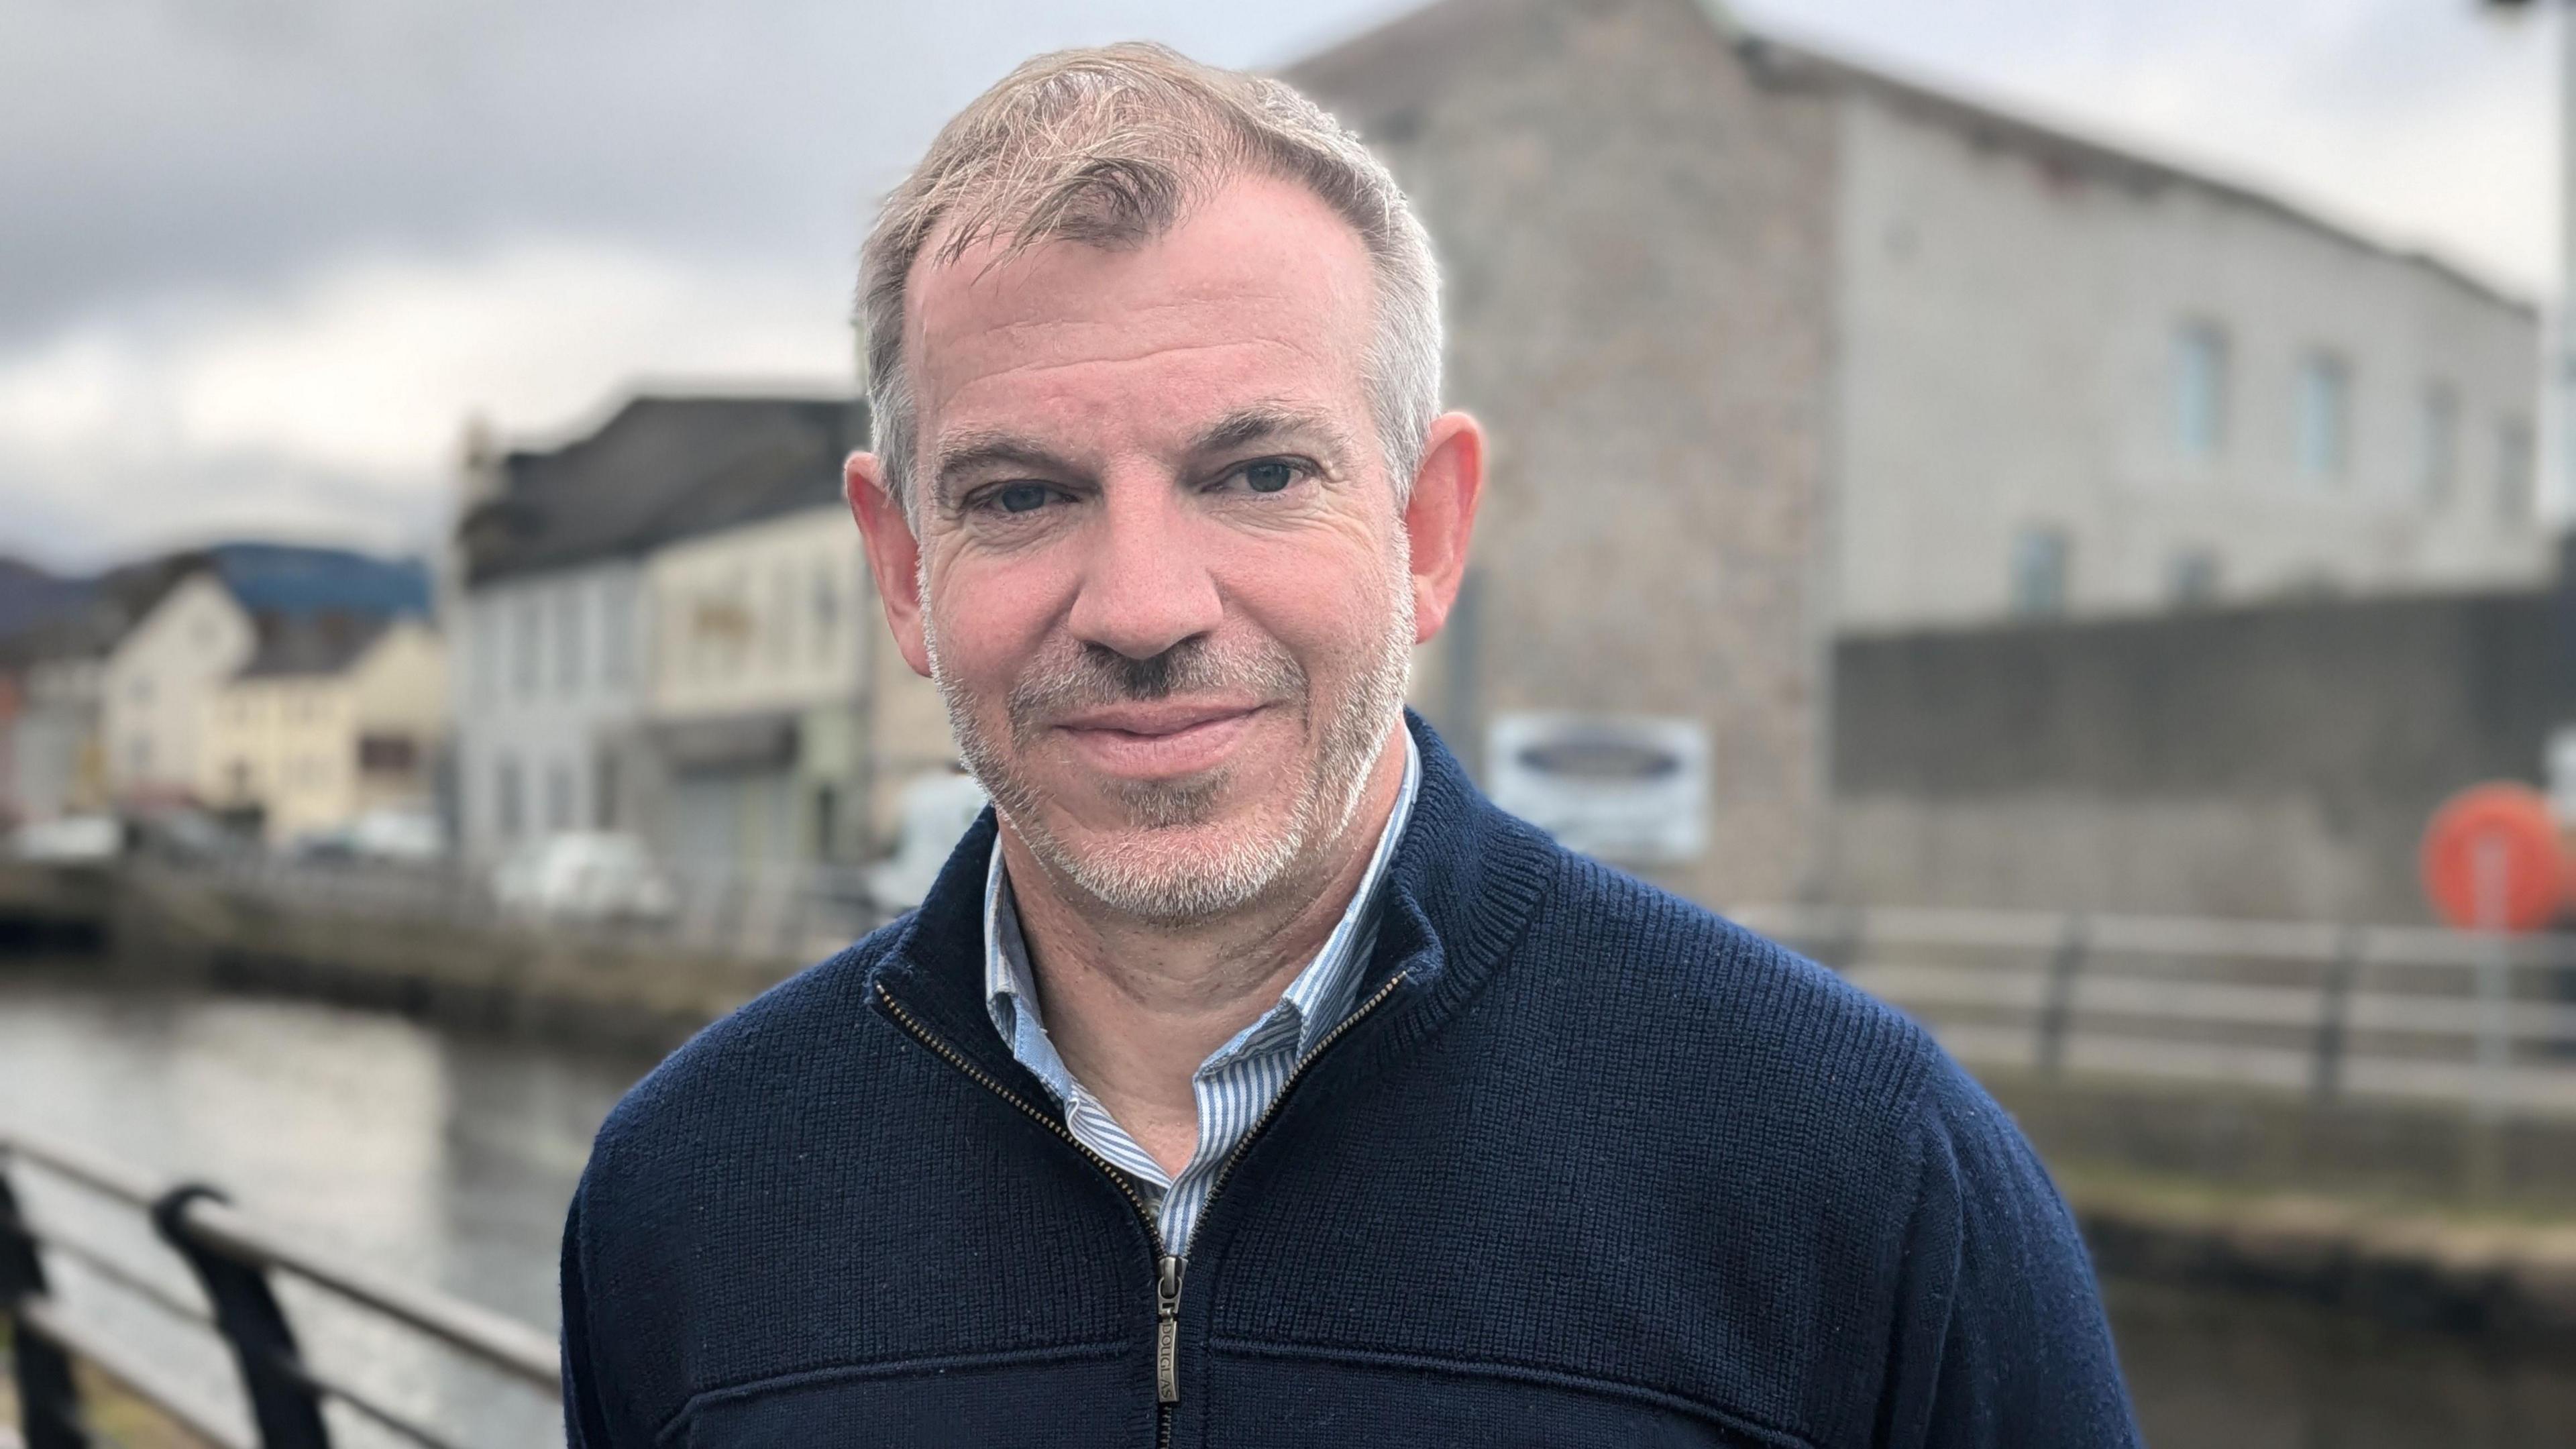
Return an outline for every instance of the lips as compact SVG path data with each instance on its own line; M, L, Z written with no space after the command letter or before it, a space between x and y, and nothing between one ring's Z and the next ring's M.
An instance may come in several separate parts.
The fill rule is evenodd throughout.
M1200 771L1220 764L1267 706L1253 702L1157 701L1120 704L1085 710L1056 723L1055 729L1089 765L1107 774L1134 779L1166 778Z

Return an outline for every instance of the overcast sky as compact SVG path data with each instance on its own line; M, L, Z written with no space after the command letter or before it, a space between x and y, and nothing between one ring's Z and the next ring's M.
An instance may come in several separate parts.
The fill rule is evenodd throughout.
M1277 65L1409 8L1386 0L1208 4L1208 0L948 0L938 5L797 0L0 0L0 403L0 550L79 567L169 544L257 534L418 549L442 526L449 464L465 416L480 412L514 438L563 435L639 378L829 387L851 378L847 276L867 209L954 108L1029 52L1145 35L1222 64ZM2530 296L2544 292L2553 242L2551 39L2543 25L2494 22L2466 0L1742 0L1737 12L1757 26L2280 193L2380 237L2429 248Z

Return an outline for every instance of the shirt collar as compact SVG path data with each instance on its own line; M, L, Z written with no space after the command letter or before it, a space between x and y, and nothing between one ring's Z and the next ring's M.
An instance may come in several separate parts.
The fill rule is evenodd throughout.
M1324 946L1284 991L1280 1002L1213 1054L1207 1065L1221 1064L1256 1044L1269 1045L1293 1022L1299 1056L1311 1051L1345 1013L1375 937L1377 890L1414 806L1421 779L1421 757L1410 729L1401 731L1406 762L1401 790L1358 886ZM1046 1035L1037 1004L1028 956L1003 860L1001 836L997 830L988 861L984 906L987 1003L995 1028L1016 1056L1062 1098L1070 1096L1071 1078Z

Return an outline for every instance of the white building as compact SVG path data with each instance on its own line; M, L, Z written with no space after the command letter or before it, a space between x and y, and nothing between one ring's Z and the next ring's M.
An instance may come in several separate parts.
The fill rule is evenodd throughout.
M2536 583L2549 567L2550 541L2533 508L2538 341L2534 309L2437 262L2341 230L2265 195L2137 158L1881 78L1810 59L1800 63L1836 77L1839 523L1837 614L1844 627L1883 628L2038 614L2123 612L2298 593L2419 591Z
M640 713L645 619L638 569L630 559L611 560L489 580L465 594L457 611L455 700L457 739L457 794L467 851L488 855L536 832L629 826L612 742L631 729Z
M474 460L456 557L458 800L466 848L487 858L536 833L588 827L642 832L663 855L699 866L861 858L883 842L872 826L892 808L877 775L906 767L879 739L902 737L903 704L890 705L891 735L877 729L863 678L884 632L851 519L838 501L841 460L865 443L864 405L842 398L646 396L629 401L595 430L559 448Z
M202 773L201 750L205 710L212 693L248 661L258 642L254 618L212 568L186 575L128 630L107 655L100 682L101 725L108 782L112 794L122 800L177 800L191 796Z

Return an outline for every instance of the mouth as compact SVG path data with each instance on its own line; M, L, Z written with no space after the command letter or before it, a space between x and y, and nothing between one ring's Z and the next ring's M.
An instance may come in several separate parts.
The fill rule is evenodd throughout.
M1136 780L1161 779L1197 773L1220 764L1270 706L1260 703L1217 701L1159 701L1147 703L1124 703L1080 712L1057 722L1053 727L1085 763L1105 774Z

